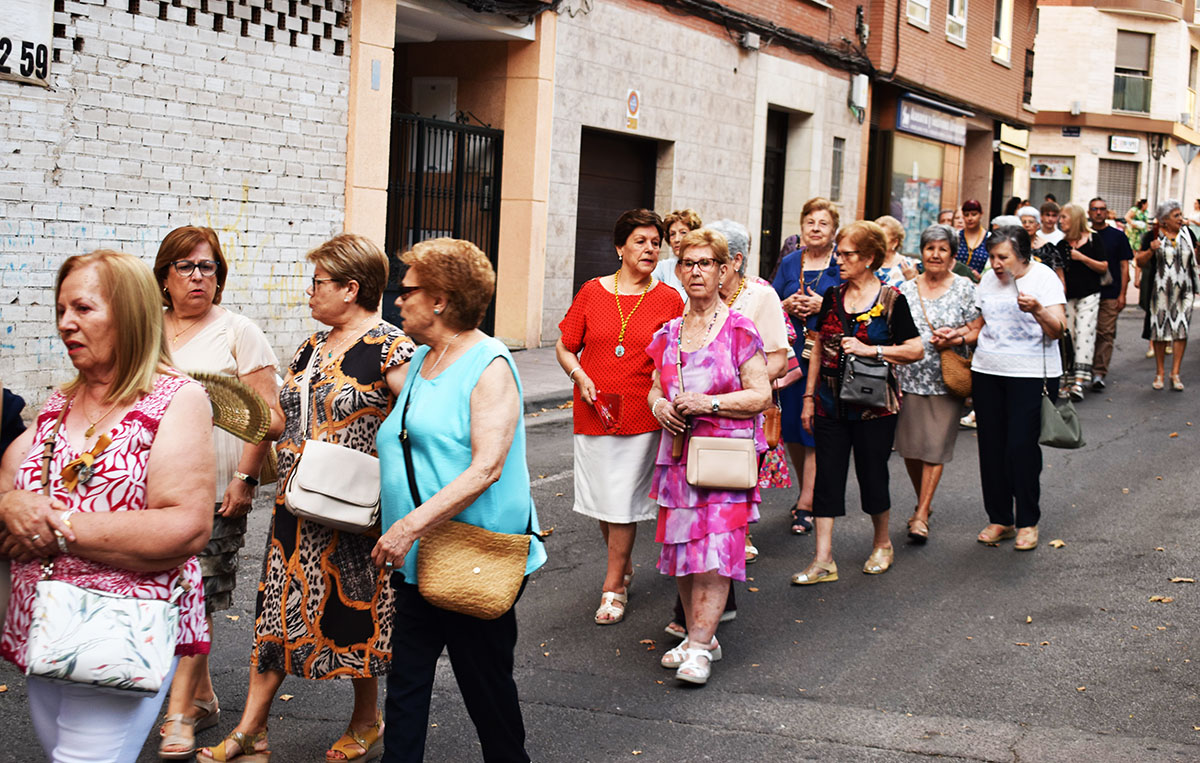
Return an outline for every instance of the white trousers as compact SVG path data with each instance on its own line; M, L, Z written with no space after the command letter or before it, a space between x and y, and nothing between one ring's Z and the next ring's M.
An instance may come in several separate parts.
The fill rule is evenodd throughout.
M176 657L161 690L154 696L123 695L101 691L88 686L53 682L31 676L26 683L31 717L40 742L51 763L135 763L154 725L167 694L178 662Z

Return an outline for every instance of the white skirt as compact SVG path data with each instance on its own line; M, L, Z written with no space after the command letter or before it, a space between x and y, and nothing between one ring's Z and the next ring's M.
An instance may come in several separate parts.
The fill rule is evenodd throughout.
M575 498L573 511L606 522L625 524L657 518L658 504L649 497L656 456L661 436L659 431L636 435L607 435L599 436L574 434L574 480Z

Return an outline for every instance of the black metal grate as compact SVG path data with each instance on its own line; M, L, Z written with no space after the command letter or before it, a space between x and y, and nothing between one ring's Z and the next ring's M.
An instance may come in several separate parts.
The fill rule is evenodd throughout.
M445 236L469 240L485 252L495 268L499 238L501 157L503 148L503 131L418 117L408 114L394 114L392 123L386 249L390 256L399 255L420 241ZM393 262L383 305L385 318L399 326L399 310L393 305L403 270ZM490 334L494 328L494 296L482 328Z

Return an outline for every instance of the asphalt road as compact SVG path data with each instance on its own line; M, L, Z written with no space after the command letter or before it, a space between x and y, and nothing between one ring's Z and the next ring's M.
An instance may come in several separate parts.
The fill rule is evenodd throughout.
M534 576L518 607L521 634L515 662L531 754L536 761L906 761L932 758L979 761L1200 761L1200 706L1193 652L1199 627L1197 584L1170 582L1173 577L1198 579L1196 501L1200 488L1200 357L1195 349L1183 368L1187 392L1151 391L1152 361L1143 359L1139 313L1130 310L1120 323L1122 336L1108 391L1079 404L1089 446L1079 452L1044 449L1042 546L1028 555L976 543L975 534L987 522L980 503L975 433L963 430L935 502L929 545L909 546L903 528L914 498L899 458L891 460L895 567L882 577L857 572L870 550L870 525L851 486L850 516L837 524L834 545L842 580L806 588L789 586L788 578L810 560L813 540L787 534L790 490L768 490L754 537L763 555L738 590L739 618L719 629L725 655L706 688L683 688L656 662L673 641L662 633L676 589L656 571L652 524L643 525L634 556L638 567L625 622L607 627L594 626L605 554L596 524L572 513L570 421L537 419L529 434L534 493L544 527L553 527L548 564ZM276 762L315 761L344 728L351 701L346 682L309 683L289 677L274 708L271 739ZM218 617L213 671L226 718L200 741L212 745L232 727L243 702L251 637L252 601L268 512L254 512L235 609ZM480 760L475 735L444 657L433 700L426 760L451 762ZM1 761L42 760L26 711L23 678L8 665L0 667ZM158 760L150 743L141 760Z

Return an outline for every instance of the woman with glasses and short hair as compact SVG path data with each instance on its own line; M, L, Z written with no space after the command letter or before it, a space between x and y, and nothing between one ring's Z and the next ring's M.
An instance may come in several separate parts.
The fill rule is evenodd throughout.
M312 318L330 327L307 338L294 355L273 416L273 434L278 434L278 482L258 598L248 694L240 722L221 744L200 750L200 759L222 761L268 753L267 724L273 699L287 673L311 680L350 679L353 686L353 708L347 730L324 754L327 761L372 759L382 750L383 723L377 707L378 677L389 673L393 618L393 594L387 573L377 568L370 557L380 534L379 525L360 533L339 530L292 514L285 506L285 487L308 439L331 442L375 456L376 433L392 407L404 383L404 366L416 348L395 326L381 320L377 312L387 279L388 259L374 243L361 236L341 233L307 254L314 273L307 291Z
M271 404L277 399L276 368L278 361L262 330L253 321L221 306L229 269L216 234L210 227L184 226L171 231L161 242L153 268L165 307L162 324L175 366L188 373L201 372L216 373L239 378ZM199 557L204 588L206 615L212 632L212 613L230 608L247 521L261 468L270 446L268 441L251 445L220 429L213 428L213 443L216 460L215 504L212 535ZM190 759L195 753L195 732L217 725L220 711L209 669L208 653L182 657L173 680L159 752L164 759Z

